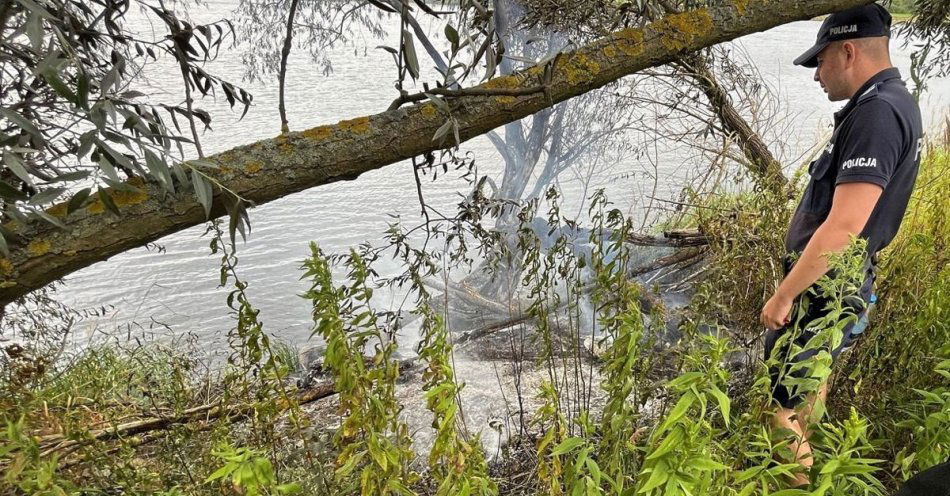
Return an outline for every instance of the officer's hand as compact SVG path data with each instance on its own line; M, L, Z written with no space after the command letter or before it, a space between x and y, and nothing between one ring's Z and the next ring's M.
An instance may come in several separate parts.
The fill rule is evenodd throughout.
M777 330L785 326L789 321L793 300L776 293L768 300L761 311L760 320L763 325L771 330Z

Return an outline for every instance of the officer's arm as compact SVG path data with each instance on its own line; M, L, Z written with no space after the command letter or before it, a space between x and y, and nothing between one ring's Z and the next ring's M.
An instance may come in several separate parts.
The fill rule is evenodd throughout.
M828 253L843 251L849 245L851 237L859 234L864 228L883 191L882 187L876 184L865 182L840 183L835 189L833 202L828 218L816 231L806 246L800 258L775 293L784 299L792 300L815 282L828 271Z

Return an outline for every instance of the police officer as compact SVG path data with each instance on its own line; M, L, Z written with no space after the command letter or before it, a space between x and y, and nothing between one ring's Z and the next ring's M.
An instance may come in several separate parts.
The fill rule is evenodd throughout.
M833 136L821 155L809 168L810 180L791 222L786 238L786 251L798 255L796 262L788 267L784 280L762 309L760 319L769 330L766 336L766 355L788 351L787 347L776 351L773 345L790 320L791 310L802 294L828 271L827 253L843 251L853 235L866 239L869 261L894 238L903 217L917 174L922 143L922 125L920 111L889 57L890 14L881 5L871 4L836 13L826 18L819 30L816 44L795 60L794 64L816 69L814 78L832 101L849 100L834 116L835 126ZM781 384L781 371L773 371L773 396L777 405L772 420L774 426L790 430L798 436L790 447L797 461L807 469L812 464L807 425L815 401L824 401L826 393L824 384L817 396L798 397ZM845 330L842 346L831 352L834 357L855 339L860 331L850 324ZM862 297L869 299L874 276L869 276L862 290ZM793 487L809 483L808 475L800 472L792 482ZM784 356L779 361L802 360L803 356ZM809 329L796 342L808 342ZM801 320L806 323L819 316L813 314ZM822 305L810 305L812 312L821 310Z

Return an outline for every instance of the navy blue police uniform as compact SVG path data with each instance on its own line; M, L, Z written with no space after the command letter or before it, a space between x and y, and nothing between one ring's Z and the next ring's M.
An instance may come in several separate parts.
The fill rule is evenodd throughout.
M835 125L832 137L820 156L809 165L810 180L791 222L785 241L787 254L800 254L816 231L826 219L831 209L835 187L840 184L856 182L874 183L884 189L860 236L867 240L867 275L858 295L844 300L859 317L845 326L841 344L830 352L833 358L856 341L867 324L867 309L877 298L873 295L874 263L878 252L890 243L898 231L916 179L921 155L923 127L919 108L903 82L898 68L888 68L871 77L834 117ZM819 43L795 62L800 65L815 66L814 58L828 42L823 43L822 34L851 30L852 38L872 35L860 30L874 29L878 18L889 34L890 16L881 6L873 4L829 16L819 33ZM778 362L783 364L771 370L773 398L785 408L793 408L804 399L794 389L782 384L782 377L790 372L793 364L815 355L817 350L802 351L793 357L789 356L790 342L779 349ZM825 315L830 302L815 298L813 291L803 315L797 322L808 323ZM768 331L765 341L766 360L773 355L776 341L786 330ZM800 347L804 346L817 330L805 328L789 339ZM800 297L795 304L796 311L803 301ZM786 265L786 274L792 265L789 261ZM867 24L868 16L872 18L870 28Z

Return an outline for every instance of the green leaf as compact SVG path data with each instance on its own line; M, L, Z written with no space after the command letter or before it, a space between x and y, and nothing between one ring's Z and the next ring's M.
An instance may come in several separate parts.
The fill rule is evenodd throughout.
M388 461L383 450L379 445L379 442L374 433L372 434L367 445L371 459L379 466L381 470L385 471L388 466Z
M59 219L41 210L39 210L34 212L36 216L57 227L63 229L67 228Z
M91 188L88 187L81 190L72 196L69 201L67 205L67 215L77 210L83 206L86 200L91 193Z
M182 184L186 186L190 184L187 173L182 165L178 164L179 165L174 165L168 168L174 173L175 178Z
M41 142L45 141L40 131L33 122L16 112L2 107L0 107L0 116L4 117L12 122L22 129L26 131L34 137L37 141Z
M444 30L446 37L452 45L453 51L457 51L459 46L460 40L459 35L456 29L452 25L447 23L445 26Z
M494 49L490 43L488 43L484 54L486 65L485 80L489 79L493 77L495 73L497 65L497 59L496 54Z
M16 208L8 208L14 206L10 206L2 211L4 214L22 224L28 224L31 220L22 212ZM7 232L8 238L12 237L13 232ZM1 225L0 226L0 230L6 229Z
M31 42L34 52L38 54L43 54L44 34L42 14L35 12L30 15L26 23L26 29L27 35Z
M250 230L250 222L246 207L243 201L238 199L232 203L228 201L228 197L224 196L225 204L227 208L229 217L229 227L228 231L232 245L236 244L236 233L240 232L242 238L246 243L247 234Z
M832 459L826 464L822 468L820 472L822 474L834 473L840 466L840 461L836 459Z
M799 489L785 489L770 493L770 496L805 496L811 494L813 494L803 489ZM817 492L817 490L815 494L823 494L823 492Z
M383 45L376 46L377 49L383 49L388 52L394 55L394 56L398 54L398 50L395 49L391 47ZM395 56L394 59L395 61Z
M92 147L94 138L97 134L97 130L92 129L81 134L79 138L79 148L76 153L76 158L83 158L89 153ZM92 116L95 112L89 112L90 120L92 120Z
M730 415L731 401L725 393L715 386L712 386L708 393L712 394L718 402L725 424L728 428L730 421Z
M78 99L76 95L68 85L63 81L55 70L51 70L41 75L56 92L58 94L70 102L76 104L78 107Z
M691 467L696 468L702 471L711 471L724 470L728 467L720 463L715 461L708 457L701 457L692 459L687 463Z
M121 182L115 169L111 163L104 154L101 154L98 161L98 165L100 169L105 175L109 179L116 183Z
M344 463L334 471L341 476L346 476L352 473L354 469L362 460L366 453L365 451L361 451L350 455L346 458Z
M226 477L236 468L236 464L232 463L227 463L221 467L205 479L205 483L210 482Z
M696 397L690 392L686 392L680 399L667 416L665 420L657 430L656 432L661 433L665 432L668 428L681 419L692 405Z
M174 182L171 173L171 171L164 161L155 154L149 150L145 150L145 161L150 173L163 187L167 191L171 193L175 193Z
M738 473L740 474L734 476L734 481L737 483L741 483L746 481L760 474L765 468L759 466L755 466L744 470Z
M285 494L289 495L292 494L296 494L302 491L302 486L298 483L294 482L292 483L282 484L275 487L276 492L280 494Z
M234 473L231 480L235 481L240 486L246 486L250 482L255 481L255 475L254 468L251 464L245 463L240 463Z
M99 85L101 95L104 96L109 92L116 83L118 79L118 73L114 65L106 74L101 81Z
M66 188L60 187L54 187L41 190L30 198L29 204L34 205L43 205L54 201L66 191Z
M386 486L393 490L397 494L404 495L408 496L409 495L415 496L416 493L397 479L390 479Z
M673 429L670 433L646 458L648 460L656 459L668 453L681 443L684 437L684 433L682 429Z
M67 57L58 49L54 47L50 52L41 54L43 56L33 69L34 74L41 75L45 74L48 72L58 72L67 62Z
M403 44L403 53L406 66L409 71L410 75L413 79L418 79L420 73L419 68L419 64L414 46L414 40L412 34L407 30L403 30L403 35L404 39Z
M836 475L868 474L881 470L878 467L868 466L853 464L851 465L843 466L836 470Z
M451 117L446 120L444 124L438 128L434 135L432 139L433 141L441 143L444 139L445 135L452 129L454 124Z
M26 200L27 198L26 194L18 190L18 189L4 181L0 180L0 197L10 201Z
M191 176L196 196L199 202L204 207L206 218L210 218L210 215L212 203L213 193L211 184L201 174L195 170L192 170Z
M203 159L195 159L188 162L192 165L195 165L211 169L219 169L220 165L215 162L209 160Z
M97 145L108 154L113 163L124 167L127 169L133 169L133 165L131 161L128 157L114 149L104 142L96 138L95 140Z
M88 110L89 106L90 83L90 79L88 75L85 71L79 73L78 84L76 93L78 106L83 109Z
M98 197L100 200L108 210L117 216L119 216L120 212L117 206L114 202L112 198L105 189L99 187L97 193Z
M448 104L444 99L440 97L430 93L424 92L424 94L435 106L441 110L446 114L451 114L451 108Z
M111 186L113 190L118 191L122 191L137 194L142 192L140 189L127 182L119 181L114 181L108 178L103 177L101 179L106 185Z
M665 463L660 463L651 469L651 474L645 485L637 493L648 493L665 483L669 478L669 472L667 471L667 467Z
M755 490L758 486L757 481L747 483L738 494L737 496L751 496Z
M688 372L683 374L668 382L666 385L667 388L675 390L694 383L704 376L701 372Z
M32 179L23 164L19 156L14 153L8 152L3 153L3 163L20 179L29 185L33 185Z
M588 458L586 461L586 465L595 483L599 485L601 480L601 471L599 465L592 459Z
M581 445L585 443L584 439L576 437L569 437L556 446L552 451L551 455L556 456L564 454L572 451Z
M82 171L77 171L65 173L57 176L49 182L67 182L78 181L86 178L90 175L90 171L86 170L80 170Z
M0 253L7 257L11 257L10 256L9 248L4 235L1 231L0 233Z

